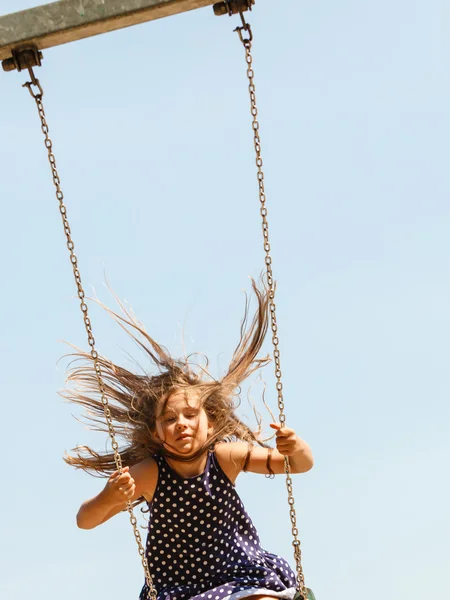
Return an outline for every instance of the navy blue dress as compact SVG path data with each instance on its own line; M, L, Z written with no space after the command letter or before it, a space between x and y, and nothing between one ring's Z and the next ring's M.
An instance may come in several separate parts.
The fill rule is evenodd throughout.
M262 549L258 534L233 485L221 468L214 453L210 451L203 475L184 479L170 467L163 456L154 455L159 471L158 481L153 499L149 504L150 514L146 553L158 600L236 600L258 594L290 599L294 598L296 581L295 575L285 560ZM140 593L140 600L147 600L147 584Z

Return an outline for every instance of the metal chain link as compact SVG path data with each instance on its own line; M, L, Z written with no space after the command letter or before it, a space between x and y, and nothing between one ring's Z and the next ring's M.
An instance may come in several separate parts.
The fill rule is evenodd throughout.
M33 71L30 67L29 70L32 81L25 83L23 87L27 87L35 101L41 123L41 128L45 138L45 143L48 153L48 159L52 173L53 182L56 189L56 197L59 203L59 207L69 252L81 310L90 348L90 353L94 366L105 417L107 424L117 470L122 472L122 461L119 450L119 445L116 439L114 426L108 400L105 389L98 353L95 347L95 340L90 319L76 254L70 227L59 175L57 170L55 157L53 153L53 145L50 136L42 99L44 93L39 80L35 78ZM147 596L149 600L156 600L156 591L154 587L136 518L130 501L127 501L127 508L145 575L148 592ZM33 91L32 86L37 86L38 92Z
M273 278L271 248L269 239L268 210L266 206L266 197L264 181L263 163L261 151L260 126L258 119L258 112L256 100L256 90L254 80L252 49L253 36L250 24L247 24L241 11L242 27L237 27L236 30L244 47L247 66L247 75L249 83L250 106L252 118L252 126L254 138L260 206L260 212L262 219L263 242L265 254L265 260L268 290L270 317L272 333L273 352L280 423L282 427L286 427L285 405L284 401L278 332L278 328L276 316L275 291L275 283ZM306 600L308 596L301 560L302 559L301 544L298 535L293 485L288 457L285 457L285 463L286 485L288 496L289 511L292 529L294 556L297 573L297 585L298 593ZM244 31L248 34L245 37Z

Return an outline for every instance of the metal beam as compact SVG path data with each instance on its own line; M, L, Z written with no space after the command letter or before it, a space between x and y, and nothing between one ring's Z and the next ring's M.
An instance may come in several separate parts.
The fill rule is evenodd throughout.
M0 60L11 57L12 51L33 45L40 50L153 20L212 5L218 0L61 0L52 3L0 17Z

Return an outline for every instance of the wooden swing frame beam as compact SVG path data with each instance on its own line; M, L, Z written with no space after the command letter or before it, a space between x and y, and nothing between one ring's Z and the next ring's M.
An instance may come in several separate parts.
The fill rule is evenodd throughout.
M30 47L41 50L146 22L213 5L215 15L225 15L250 9L255 0L230 0L226 3L215 0L62 0L0 17L0 60L9 59L14 53ZM13 70L9 68L4 65L4 70Z

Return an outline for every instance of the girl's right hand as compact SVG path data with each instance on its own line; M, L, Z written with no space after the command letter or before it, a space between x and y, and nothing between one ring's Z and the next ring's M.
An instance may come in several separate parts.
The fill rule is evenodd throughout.
M135 482L129 472L129 467L124 467L121 474L119 471L115 471L109 478L105 488L105 492L111 505L120 505L131 499L134 495L136 488Z

